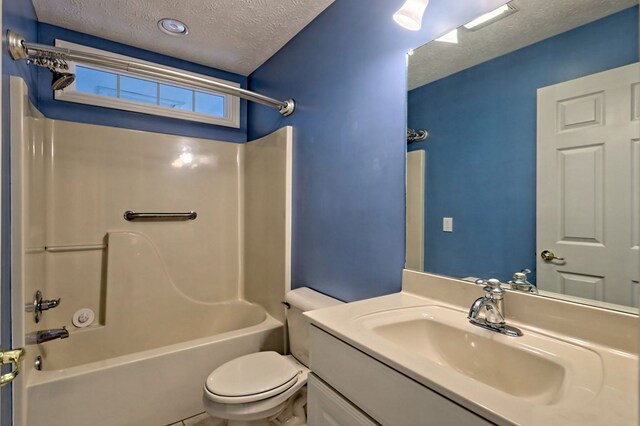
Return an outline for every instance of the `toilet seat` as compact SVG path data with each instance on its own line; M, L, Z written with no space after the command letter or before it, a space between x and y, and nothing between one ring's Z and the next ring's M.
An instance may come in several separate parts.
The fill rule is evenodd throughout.
M208 377L205 386L209 399L215 402L229 404L238 404L249 403L266 399L284 392L293 386L298 380L301 370L287 358L275 352L270 351L254 353L237 358L226 363L214 370Z
M220 418L238 421L250 421L264 419L277 414L286 406L288 400L301 390L306 384L308 375L310 372L308 368L303 365L291 355L284 356L279 355L283 361L291 363L299 372L296 376L292 386L278 394L268 397L263 397L264 394L259 394L261 399L245 403L225 403L216 401L220 396L212 393L205 384L204 388L203 402L207 412L215 418Z

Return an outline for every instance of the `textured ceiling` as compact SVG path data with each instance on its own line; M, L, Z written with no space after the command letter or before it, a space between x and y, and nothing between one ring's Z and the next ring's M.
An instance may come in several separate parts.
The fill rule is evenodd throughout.
M170 0L32 0L39 21L55 25L216 68L244 75L248 75L260 66L333 2L333 0L188 0L184 1ZM189 25L189 35L178 37L164 34L157 27L157 21L163 18L175 18Z
M409 90L413 89L473 66L577 27L638 4L638 0L515 0L511 2L518 7L519 11L476 31L469 31L463 28L458 31L459 43L453 44L433 41L418 49L409 58Z

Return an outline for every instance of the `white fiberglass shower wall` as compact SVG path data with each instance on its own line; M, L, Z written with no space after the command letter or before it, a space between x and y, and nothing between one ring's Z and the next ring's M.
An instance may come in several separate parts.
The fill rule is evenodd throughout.
M268 349L283 350L283 311L279 303L290 284L291 128L284 128L258 141L241 144L53 120L41 116L30 104L23 81L12 77L12 142L13 300L14 318L19 317L38 289L46 299L61 298L60 306L45 312L37 325L28 311L14 323L14 340L18 347L37 330L68 327L70 338L26 346L25 372L15 385L16 424L38 425L75 424L113 425L170 423L201 411L200 390L209 371L239 354ZM122 214L129 210L140 212L198 212L195 221L126 221ZM75 328L71 319L79 309L91 309L96 316L89 328ZM42 371L35 371L34 362L38 355L42 360Z

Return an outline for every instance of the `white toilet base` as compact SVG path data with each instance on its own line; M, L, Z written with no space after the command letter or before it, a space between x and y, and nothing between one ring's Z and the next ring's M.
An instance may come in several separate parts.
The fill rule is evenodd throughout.
M227 426L269 426L269 422L267 420L245 421L238 421L230 420L226 422Z
M258 412L224 412L226 407L212 403L204 399L206 412L211 416L217 419L226 420L226 426L306 426L306 384L293 395L274 407L271 407L267 410L261 410Z
M306 426L306 402L307 398L306 385L303 385L295 394L276 406L268 410L250 414L244 413L241 415L221 412L220 406L216 406L213 411L211 402L205 401L205 407L209 415L224 422L223 424L229 426Z
M288 404L282 412L272 419L271 423L277 426L306 426L306 414L307 392L307 387L305 386L292 397L288 400Z

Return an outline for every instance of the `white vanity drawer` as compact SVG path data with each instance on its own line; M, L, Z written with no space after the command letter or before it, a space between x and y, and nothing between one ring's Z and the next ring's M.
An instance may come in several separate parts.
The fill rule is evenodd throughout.
M391 368L316 327L311 326L311 370L346 398L382 425L399 426L433 425L442 426L472 426L491 425L491 423Z
M315 375L311 374L308 379L308 426L378 426L378 423L376 423L360 410L326 384Z

